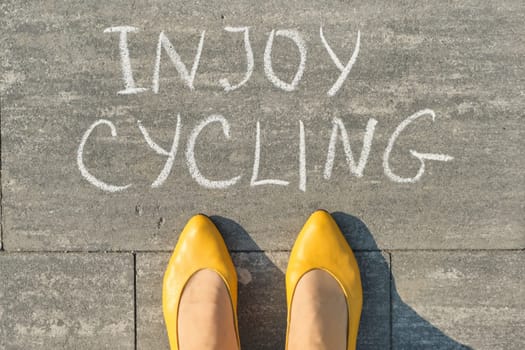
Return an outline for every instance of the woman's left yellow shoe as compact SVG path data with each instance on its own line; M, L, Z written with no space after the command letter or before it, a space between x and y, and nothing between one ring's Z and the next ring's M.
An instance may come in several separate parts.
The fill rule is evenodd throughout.
M163 287L163 311L171 350L179 350L178 323L178 314L181 297L187 283L192 276L199 271L205 269L213 270L222 278L229 293L234 319L238 347L240 347L237 312L237 274L225 243L217 228L207 216L200 214L191 218L182 231L164 274Z

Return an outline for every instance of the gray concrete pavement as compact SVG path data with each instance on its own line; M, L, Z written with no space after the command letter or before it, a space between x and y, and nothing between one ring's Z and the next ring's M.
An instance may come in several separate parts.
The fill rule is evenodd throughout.
M106 254L100 253L86 254L70 253L66 254L46 253L4 253L0 254L0 349L132 349L134 342L134 319L133 256L129 254Z
M171 250L173 232L179 232L188 216L200 210L237 220L265 250L289 249L296 231L310 211L319 207L356 214L368 223L381 249L513 249L525 247L523 204L524 189L523 156L523 38L516 34L523 30L523 1L506 1L495 4L474 1L440 6L429 1L354 3L326 1L319 8L304 1L291 7L288 1L273 1L260 5L244 1L203 3L165 2L158 6L128 1L97 2L63 6L49 0L26 6L15 1L4 1L2 107L3 243L8 250L112 250ZM308 47L305 71L296 91L288 92L275 87L265 75L263 57L270 31L283 28L297 29ZM371 117L377 121L368 161L360 178L350 173L340 140L337 144L331 179L323 178L334 117L345 123L356 164L361 152L364 129ZM151 91L158 36L164 30L190 70L202 29L207 30L193 92L186 86L163 50L159 93ZM436 112L434 123L428 115L408 126L398 139L390 156L391 170L401 177L413 178L421 164L408 150L454 156L451 162L428 161L421 180L412 184L393 183L384 173L383 158L389 139L402 121L424 108ZM223 190L203 188L189 174L186 153L188 139L197 124L212 114L221 114L229 121L231 140L225 138L218 123L208 126L200 135L194 152L201 173L213 180L242 176L236 184ZM136 26L138 32L127 35L135 83L150 90L134 95L117 95L124 88L119 51L119 33L103 33L106 28L120 25ZM120 193L106 193L87 181L78 168L76 158L83 134L100 118L115 124L117 136L111 137L108 125L97 126L84 148L84 165L98 179L114 185L133 185ZM318 31L322 23L327 41L344 63L354 50L358 29L362 34L359 55L346 82L335 97L326 94L340 74L323 45ZM169 151L175 134L177 113L181 116L180 144L170 174L159 188L150 188L168 159L149 148L138 128L139 119L154 141ZM249 81L237 90L226 93L219 84L220 78L239 79L247 68L242 35L224 31L226 25L249 25L255 68ZM274 71L287 82L296 73L299 52L290 39L279 37L272 52ZM260 179L272 178L290 182L288 186L250 186L253 170L257 120L261 126ZM304 122L306 157L306 193L299 189L299 121ZM272 219L273 229L268 231L266 219Z
M452 339L460 339L474 349L521 349L525 343L525 336L521 330L525 325L524 300L525 284L522 277L525 273L525 253L521 252L412 252L394 253L392 258L393 274L395 281L393 285L393 349L449 349L456 348L451 341L445 341L443 333Z
M245 349L282 349L285 323L284 276L288 253L302 224L313 210L323 207L332 213L359 258L365 289L365 305L358 349L521 349L525 309L522 275L525 244L524 102L525 6L522 0L437 2L429 1L246 1L92 1L76 2L4 0L0 5L0 117L1 121L0 300L0 349L161 349L167 346L160 310L160 281L167 258L185 222L198 211L212 215L234 256L241 279L241 332ZM243 33L224 30L227 26L248 26L254 70L241 88L227 93L219 82L226 77L232 86L244 80L248 63ZM134 26L127 39L132 77L123 73L122 46L116 26ZM354 53L357 59L335 96L327 95ZM188 72L176 67L168 44L157 50L161 31L172 44ZM300 51L306 54L304 71L293 91L285 91L300 67ZM203 29L202 53L192 81L192 67ZM203 127L199 134L198 125L212 114L225 117ZM133 94L118 94L134 87L147 89ZM179 145L171 163L170 153L175 138ZM329 45L340 63L336 64L325 45ZM280 180L272 184L257 182L266 179ZM272 50L266 47L274 30ZM421 117L402 123L423 110ZM298 36L305 44L295 45Z

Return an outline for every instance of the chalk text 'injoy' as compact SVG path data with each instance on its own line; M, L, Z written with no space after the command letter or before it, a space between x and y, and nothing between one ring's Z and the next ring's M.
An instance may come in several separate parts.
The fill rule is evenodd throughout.
M303 75L305 68L307 56L307 49L306 44L301 34L295 30L285 29L287 30L272 30L267 41L264 53L264 72L269 81L278 88L288 92L296 90ZM155 93L159 93L160 65L162 54L164 50L187 87L192 90L194 89L194 82L204 44L205 31L202 31L190 72L173 45L164 32L159 33L151 89ZM280 79L273 70L272 57L273 43L277 36L289 39L295 44L300 56L300 62L294 77L291 82L286 82ZM138 32L138 28L131 26L118 26L105 29L104 33L120 33L119 45L122 71L125 89L118 91L118 94L135 94L147 91L149 88L138 87L134 81L128 45L128 33ZM325 38L322 27L320 27L320 38L330 57L341 74L327 92L328 96L334 96L346 80L358 56L360 45L360 32L358 30L355 48L348 62L344 65L332 49ZM247 67L243 80L233 85L226 77L221 79L217 82L227 92L238 89L248 82L254 70L254 56L249 37L249 27L225 27L225 31L236 33L243 33Z

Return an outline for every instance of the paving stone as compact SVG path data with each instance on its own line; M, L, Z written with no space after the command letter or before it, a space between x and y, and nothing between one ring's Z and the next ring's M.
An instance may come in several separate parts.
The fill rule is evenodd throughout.
M523 115L523 34L525 27L523 0L443 2L427 0L355 2L325 0L321 2L276 0L262 2L238 0L206 2L186 1L130 2L125 0L65 3L52 0L34 2L3 0L1 7L1 128L4 246L6 250L170 250L174 232L179 232L190 216L198 212L232 218L241 224L263 250L289 250L297 232L309 213L318 207L357 215L369 225L381 249L420 249L525 248L524 184L522 155L525 145ZM262 59L270 30L295 28L304 36L308 52L306 70L296 92L285 92L275 87L265 76ZM370 117L378 120L368 162L361 178L351 175L339 142L331 179L326 180L323 175L334 117L345 123L356 162L361 151L363 133ZM448 154L455 158L448 164L428 160L424 176L415 184L396 184L383 175L383 155L391 135L403 119L425 108L433 109L437 116L433 124L428 116L408 127L396 143L391 160L392 170L404 177L414 176L421 164L408 150ZM231 139L227 141L217 124L211 125L200 135L195 153L201 172L211 179L224 179L241 174L240 182L226 190L204 189L189 174L185 153L190 132L199 122L214 112L224 115L231 125ZM207 30L193 91L186 87L163 52L159 94L151 93L153 68L159 32L164 31L190 70L201 30ZM105 28L118 25L136 26L139 31L128 35L131 61L136 85L151 89L138 95L117 95L123 85L117 33L104 33ZM83 133L99 118L114 122L118 135L112 138L108 126L98 126L85 146L85 165L95 176L112 184L134 184L122 193L104 193L83 178L77 166L77 153ZM172 171L161 188L150 188L167 160L148 147L137 126L139 119L155 141L168 150L173 139L177 113L181 114L183 129ZM246 65L241 33L226 33L224 26L249 25L256 69L247 85L228 94L218 85L221 78L237 79L243 76ZM318 36L321 23L327 40L342 62L348 62L360 29L361 51L342 89L332 98L326 93L340 75ZM278 37L272 54L275 72L285 80L295 74L299 55L290 40ZM257 120L261 122L260 179L275 178L290 181L289 186L251 186ZM299 120L305 124L307 180L306 193L299 190ZM247 250L242 240L236 248Z
M47 349L124 349L131 350L134 346L133 267L133 259L131 254L101 254L53 253L49 254L29 253L0 253L0 348L12 350Z
M286 322L286 307L284 274L289 252L275 252L271 253L253 252L251 253L233 253L233 259L238 271L239 281L239 317L242 348L251 350L266 349L284 349ZM364 305L359 338L359 349L388 349L390 345L390 305L389 292L390 274L387 262L381 254L376 252L357 253L363 279L364 297ZM138 349L168 349L167 337L162 314L161 299L162 277L169 258L169 254L139 253L137 257L137 301Z
M489 251L485 252L396 252L392 254L392 265L395 282L392 290L393 310L393 349L462 349L466 348L491 350L495 349L516 350L523 349L525 322L525 281L525 252L502 252Z

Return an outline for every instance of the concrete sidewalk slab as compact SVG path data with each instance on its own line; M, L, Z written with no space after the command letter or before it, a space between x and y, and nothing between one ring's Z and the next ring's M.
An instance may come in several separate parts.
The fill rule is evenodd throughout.
M131 254L29 253L0 253L0 348L12 350L72 349L79 350L105 349L112 350L132 350L134 346L133 271L133 258Z
M289 252L278 252L268 253L254 252L252 253L233 253L233 259L239 275L239 322L242 346L246 349L255 350L267 349L272 350L284 348L286 325L286 305L284 275ZM388 349L390 345L390 278L388 258L377 252L357 253L363 281L364 295L363 313L358 341L360 349ZM138 349L169 349L162 313L161 298L162 277L169 258L169 254L139 253L137 257L137 331Z
M179 232L187 219L198 211L236 219L253 237L263 250L288 250L308 213L320 207L355 214L367 222L381 249L521 249L525 247L523 205L525 182L523 174L523 45L520 33L525 32L522 0L456 2L444 5L430 0L351 2L325 0L319 4L306 1L217 1L212 4L189 1L132 2L126 1L61 3L51 0L27 3L3 1L2 38L1 122L4 249L9 250L170 250L173 232ZM263 56L270 32L281 29L296 29L304 38L308 51L305 74L296 91L288 92L275 87L265 75ZM371 118L378 121L363 178L351 174L340 140L337 144L332 175L326 180L324 174L334 118L340 118L346 126L355 162L359 159L365 127ZM202 31L207 30L193 91L185 85L167 56L163 51L159 93L151 92L153 65L160 31L164 31L189 69ZM408 150L453 155L451 162L427 161L423 177L415 184L393 182L384 174L383 157L390 138L402 121L427 107L437 113L434 123L429 115L412 124L400 135L390 158L392 170L401 177L414 177L421 163ZM217 112L229 120L231 140L226 138L217 122L207 127L199 136L195 153L199 169L207 178L217 180L242 175L238 183L225 190L203 188L190 175L186 153L189 136L199 122ZM150 90L134 95L117 95L123 87L118 33L104 33L105 28L119 25L136 26L138 31L127 35L135 83ZM117 135L112 137L108 125L98 125L85 146L84 164L95 177L115 185L134 184L120 194L104 192L86 181L77 165L77 154L83 134L100 118L114 123ZM241 34L224 31L225 26L248 25L256 66L249 82L240 89L227 94L218 83L221 78L236 79L244 75L246 59ZM139 119L157 144L169 150L174 137L178 112L182 121L179 149L168 178L160 188L150 188L168 160L151 149L138 128ZM340 73L320 39L320 24L328 42L344 63L349 59L360 30L361 50L348 78L336 97L326 95ZM274 67L279 77L293 77L297 68L298 50L288 38L275 38ZM288 180L289 186L267 185L251 186L257 121L261 123L261 152L259 178ZM299 120L305 123L307 192L299 189ZM238 249L247 250L239 241Z
M392 257L392 266L394 281L392 290L393 310L393 349L459 349L470 348L478 350L522 350L525 343L524 331L525 327L525 255L524 251L508 252L491 252L393 252Z

